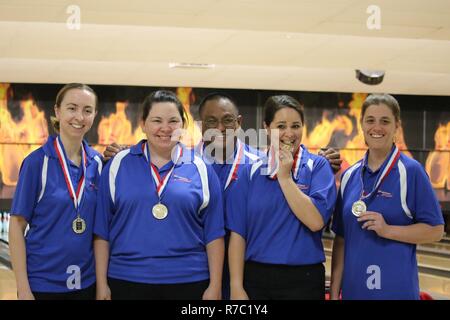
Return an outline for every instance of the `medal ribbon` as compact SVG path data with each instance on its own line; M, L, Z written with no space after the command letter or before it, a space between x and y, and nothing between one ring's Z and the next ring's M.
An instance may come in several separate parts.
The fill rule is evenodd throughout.
M270 147L269 154L268 162L270 175L268 176L272 179L276 179L277 177L277 173L279 169L279 160L275 158L277 157L275 155L275 151L273 147ZM294 157L294 161L293 163L292 170L293 178L296 179L299 171L302 153L303 151L301 145L300 145Z
M67 162L64 156L63 148L58 136L54 141L54 145L63 173L70 196L73 201L75 209L78 211L84 191L86 170L87 162L86 153L84 149L83 145L81 145L82 155L82 160L81 158L83 172L82 176L79 181L77 190L74 189L68 168Z
M168 173L162 178L160 176L158 170L158 168L150 162L149 155L150 153L148 149L148 143L146 143L146 148L144 149L144 153L146 157L150 164L151 168L152 176L155 182L156 186L156 188L159 199L161 199L161 195L163 192L173 171L175 167L175 166L182 155L183 151L182 147L178 146L177 144L176 157L174 160L174 164Z
M300 145L298 150L294 158L294 161L292 169L293 171L293 178L296 179L297 179L299 171L300 165L300 163L302 155L303 150L301 145Z
M268 162L268 169L269 177L272 179L276 179L276 173L278 172L279 166L279 162L275 154L275 150L273 146L272 145L269 149Z
M231 168L225 185L224 190L228 187L231 182L232 181L237 179L237 172L243 156L244 151L243 144L238 140L240 139L236 139L237 147L237 151Z
M360 178L361 182L362 188L360 199L366 199L372 196L378 189L381 184L384 180L389 174L397 162L400 156L400 152L396 145L395 148L386 165L384 169L381 173L377 178L375 186L371 192L367 194L364 194L363 173L365 165L367 161L368 156L367 152L363 160Z

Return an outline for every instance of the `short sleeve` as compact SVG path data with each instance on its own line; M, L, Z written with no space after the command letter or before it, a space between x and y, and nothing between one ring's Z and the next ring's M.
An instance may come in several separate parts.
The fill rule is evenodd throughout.
M423 167L418 163L407 170L408 178L407 202L412 211L412 215L416 223L424 223L433 226L444 224L444 221L441 209L435 193L432 187L428 176Z
M311 179L310 189L309 196L311 200L317 209L320 213L326 226L333 212L335 206L336 198L336 187L334 175L332 171L331 167L326 159L321 157L317 157L316 164L313 168Z
M246 221L247 213L248 194L250 185L250 175L251 165L244 165L237 179L231 189L230 189L225 202L225 214L226 228L231 231L237 233L246 239L247 231Z
M223 202L222 197L222 192L220 183L218 178L211 166L207 165L208 178L208 182L210 197L208 205L203 209L201 213L203 217L204 227L204 233L205 245L225 235L224 222Z
M103 170L100 179L99 188L97 196L97 200L94 223L93 233L103 239L109 241L110 226L113 215L114 209L114 204L111 197L110 189L109 180L111 160Z
M28 221L32 220L33 213L38 201L41 190L42 170L43 157L39 157L37 153L32 153L23 160L20 170L19 177L14 196L12 204L11 213L13 215L23 216Z

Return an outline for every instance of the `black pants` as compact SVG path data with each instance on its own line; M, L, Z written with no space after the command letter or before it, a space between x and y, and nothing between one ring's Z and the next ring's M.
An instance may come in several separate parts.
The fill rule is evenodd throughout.
M322 263L312 265L294 266L266 264L248 261L245 263L244 276L244 287L250 299L255 300L325 300L325 269Z
M111 296L113 300L201 300L204 292L209 284L209 280L197 281L199 282L172 284L153 284L139 283L116 279L108 278L108 282L111 292Z
M62 293L40 292L32 292L36 300L95 300L96 296L96 287L95 283L88 288Z

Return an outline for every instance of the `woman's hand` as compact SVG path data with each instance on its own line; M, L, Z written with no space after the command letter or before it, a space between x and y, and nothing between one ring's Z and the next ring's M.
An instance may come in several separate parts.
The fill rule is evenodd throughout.
M378 236L385 238L388 233L389 229L389 225L385 222L384 218L380 213L372 211L366 211L365 213L361 214L361 216L356 221L363 222L362 229L366 229L369 230L374 231L376 232Z
M243 287L233 288L232 286L230 293L230 300L249 300L249 298L244 288Z
M279 162L279 169L277 173L277 177L280 179L287 179L291 177L291 171L293 163L293 157L291 152L281 148L278 152Z
M111 300L111 293L110 289L108 285L98 285L97 283L96 294L96 300Z
M17 294L18 300L35 300L35 298L31 291L32 290L18 290L18 296Z
M222 299L221 294L221 288L219 287L215 287L210 284L203 294L202 299L203 300L220 300Z

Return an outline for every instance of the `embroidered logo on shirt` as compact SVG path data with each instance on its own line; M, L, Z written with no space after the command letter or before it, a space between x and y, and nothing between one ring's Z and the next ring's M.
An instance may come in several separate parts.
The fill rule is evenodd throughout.
M309 185L299 184L297 184L298 188L301 190L305 190L309 188Z
M381 190L380 191L379 189L377 194L382 197L388 198L392 198L392 194L388 192L385 192Z
M92 191L97 190L98 190L97 186L91 181L90 180L87 184L88 186L88 190Z
M185 177L184 177L174 174L173 176L173 180L176 181L184 182L187 183L191 183L191 180Z

